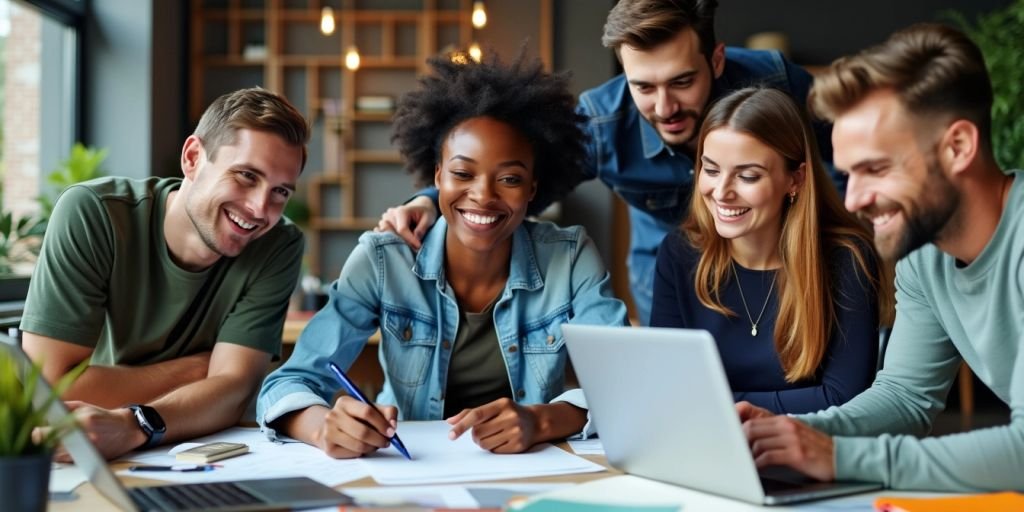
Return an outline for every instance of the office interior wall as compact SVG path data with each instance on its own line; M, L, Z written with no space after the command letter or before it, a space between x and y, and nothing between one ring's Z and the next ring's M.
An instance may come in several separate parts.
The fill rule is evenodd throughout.
M85 36L84 137L86 143L110 149L104 166L109 174L134 177L180 175L178 160L184 128L185 91L182 86L184 70L182 56L187 44L183 31L187 2L163 0L91 0Z

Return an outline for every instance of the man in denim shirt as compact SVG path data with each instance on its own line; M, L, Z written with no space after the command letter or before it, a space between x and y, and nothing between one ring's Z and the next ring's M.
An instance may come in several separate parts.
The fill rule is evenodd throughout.
M631 289L639 320L644 324L649 322L656 251L665 235L683 222L693 181L693 158L700 121L711 103L728 92L752 85L764 85L787 91L803 104L813 78L805 70L786 61L779 52L727 48L716 41L713 26L717 0L620 0L607 17L602 44L615 50L625 72L580 96L578 110L588 118L590 164L584 169L585 179L599 178L628 203L632 228L628 261ZM436 202L436 191L424 191L424 196L385 212L377 230L394 230L416 248L437 215L429 196ZM829 126L815 125L822 158L830 165L832 158Z

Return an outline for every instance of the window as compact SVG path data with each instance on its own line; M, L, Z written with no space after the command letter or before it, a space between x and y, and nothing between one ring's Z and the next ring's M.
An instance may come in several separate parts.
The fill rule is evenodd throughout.
M79 34L84 12L83 2L74 0L0 0L0 121L0 174L3 186L2 206L16 219L37 214L40 210L37 198L45 192L45 176L65 158L74 141L79 138ZM16 247L9 256L17 274L27 269L16 267L20 261L31 269L31 258L20 258Z

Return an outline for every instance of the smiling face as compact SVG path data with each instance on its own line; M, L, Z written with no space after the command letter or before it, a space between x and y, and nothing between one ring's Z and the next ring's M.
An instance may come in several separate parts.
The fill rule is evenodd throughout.
M875 244L882 257L891 260L899 259L922 245L939 239L959 205L960 195L940 165L934 149L922 147L921 123L915 122L905 110L895 93L888 90L879 90L867 96L852 108L837 117L833 129L834 162L837 168L849 173L846 196L846 208L869 221L874 225Z
M721 75L724 65L724 45L716 45L710 64L702 53L697 33L692 29L685 29L671 39L649 50L640 50L624 45L620 48L619 53L631 95L640 113L657 131L666 144L675 147L693 147L700 120L708 104L714 78Z
M804 166L795 172L787 169L785 160L778 152L751 135L725 127L709 131L704 139L698 181L698 189L708 210L713 218L717 233L730 241L730 245L742 244L748 253L773 254L779 243L784 205L790 193L796 192L804 171Z
M233 257L239 255L248 244L266 233L275 226L281 217L287 200L294 191L302 167L302 147L287 144L281 137L266 132L240 128L233 144L223 145L218 148L214 161L210 160L197 136L189 137L183 151L183 166L187 183L181 187L185 197L185 210L197 234L213 257L220 256Z
M441 159L435 174L435 183L439 193L439 207L449 226L447 244L450 252L454 246L477 252L491 253L497 250L510 251L513 233L523 221L529 203L536 193L536 182L533 174L534 157L531 145L521 133L510 125L489 117L477 117L464 121L452 129L442 144Z

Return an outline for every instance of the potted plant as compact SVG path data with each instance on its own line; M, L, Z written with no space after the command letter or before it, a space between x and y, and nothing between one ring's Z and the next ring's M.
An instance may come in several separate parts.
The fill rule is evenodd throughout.
M41 403L34 400L42 371L38 365L30 365L26 368L20 368L19 364L7 350L0 350L0 494L3 498L3 510L22 511L45 511L48 499L48 489L52 455L63 435L76 426L73 416L69 415L52 425L47 420L47 412L51 406L87 366L87 360L61 378ZM46 427L37 432L36 427Z
M56 199L63 190L73 184L104 176L101 166L107 154L107 150L88 147L76 142L67 158L46 176L50 188L36 200L41 208L39 214L17 218L12 213L4 208L2 193L0 193L0 302L24 300L27 293L30 274L42 242L42 237L44 233Z
M1005 169L1019 169L1024 167L1024 0L1015 0L1004 7L979 16L972 22L959 12L950 11L946 14L957 25L977 44L983 53L993 89L994 97L992 112L992 140L994 153L999 164Z

